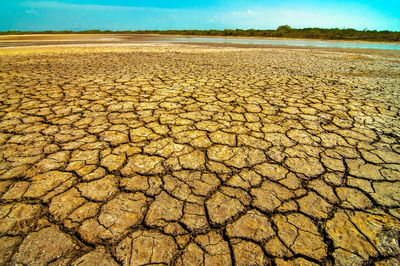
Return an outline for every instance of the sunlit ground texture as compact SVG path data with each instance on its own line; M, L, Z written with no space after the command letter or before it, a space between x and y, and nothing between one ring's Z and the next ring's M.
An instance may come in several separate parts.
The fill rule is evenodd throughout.
M400 265L400 205L400 55L359 51L328 51L304 49L218 47L144 43L0 48L0 264L21 265L119 265L169 264L180 265L280 265L352 264Z

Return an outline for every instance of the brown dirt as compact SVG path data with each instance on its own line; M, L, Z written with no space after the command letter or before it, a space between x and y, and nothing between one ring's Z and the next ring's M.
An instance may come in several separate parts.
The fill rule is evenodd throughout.
M245 48L218 46L110 42L96 43L0 48L0 265L76 265L134 265L153 264L188 265L283 265L341 265L358 264L399 265L400 205L400 81L399 56L392 54L317 49Z

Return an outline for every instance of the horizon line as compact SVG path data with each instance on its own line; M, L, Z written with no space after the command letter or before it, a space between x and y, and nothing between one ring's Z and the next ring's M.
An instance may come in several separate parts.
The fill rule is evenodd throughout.
M274 29L260 28L230 28L218 29L214 28L206 29L198 29L194 28L182 29L120 29L116 30L108 29L102 29L96 28L81 30L72 30L68 29L58 30L50 30L52 29L44 30L0 30L0 33L15 32L79 32L94 31L98 31L105 32L103 31L114 32L127 32L150 31L158 31L162 32L171 31L220 31L231 30L236 31L234 30L253 31L251 30L260 31L277 31L279 27L283 26L287 26L289 25L281 25ZM359 32L366 32L370 31L383 32L389 32L400 33L400 31L386 30L378 30L370 29L366 28L362 30L360 30L353 28L337 28L339 27L334 28L314 27L294 28L289 26L292 31L293 30L319 29L326 30L353 30Z

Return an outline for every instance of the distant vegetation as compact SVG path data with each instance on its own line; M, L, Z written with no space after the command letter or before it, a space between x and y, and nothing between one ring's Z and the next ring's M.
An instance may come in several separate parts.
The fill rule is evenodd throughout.
M373 41L396 42L400 42L400 32L388 31L383 31L369 30L365 29L361 31L353 29L340 29L336 28L332 29L316 28L311 28L295 29L287 25L283 25L274 30L263 30L251 29L245 30L241 29L207 30L150 30L128 31L111 31L107 30L103 31L99 30L75 31L43 31L39 32L33 31L16 31L0 32L0 35L13 34L21 35L24 34L67 34L71 33L84 34L151 34L174 35L216 36L231 36L254 37L273 37L296 38L316 39L337 40L358 40Z

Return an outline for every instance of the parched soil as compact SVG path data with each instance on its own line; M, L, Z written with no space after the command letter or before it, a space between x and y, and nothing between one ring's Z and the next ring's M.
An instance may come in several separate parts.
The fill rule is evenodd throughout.
M366 52L323 51L315 49L243 48L163 44L61 46L0 49L0 265L133 265L156 264L191 265L352 265L400 265L400 55L371 54Z

